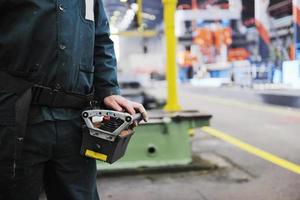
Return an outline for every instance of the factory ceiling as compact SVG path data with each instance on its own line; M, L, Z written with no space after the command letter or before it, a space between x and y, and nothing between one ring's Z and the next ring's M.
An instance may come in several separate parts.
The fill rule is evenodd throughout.
M136 0L104 0L104 2L109 18L111 26L115 27L121 31L135 29L138 27L137 21L136 12L138 8ZM160 25L162 21L162 12L163 8L162 4L162 0L143 0L143 27L146 29L153 29ZM269 12L272 16L276 18L281 17L287 15L291 15L292 11L292 0L270 0L270 5ZM242 0L243 6L242 20L249 26L254 25L254 0ZM208 5L215 5L226 6L228 4L228 0L197 0L198 7L203 8ZM191 0L178 0L178 5L191 5Z
M108 15L110 19L110 25L114 25L122 30L122 31L130 29L136 29L138 25L137 24L137 18L135 14L138 8L136 0L104 0L105 7ZM163 8L162 5L161 0L143 0L142 8L143 12L142 14L143 18L143 25L145 29L153 29L162 22L162 12Z

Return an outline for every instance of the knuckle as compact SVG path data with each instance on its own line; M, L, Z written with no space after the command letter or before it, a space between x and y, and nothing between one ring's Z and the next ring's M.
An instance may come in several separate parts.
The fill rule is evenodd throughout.
M142 107L142 104L138 103L135 103L135 107L140 108Z

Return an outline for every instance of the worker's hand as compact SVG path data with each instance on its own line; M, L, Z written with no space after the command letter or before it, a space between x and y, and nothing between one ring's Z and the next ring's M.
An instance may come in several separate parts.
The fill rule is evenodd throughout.
M148 116L146 111L142 104L128 100L125 98L121 96L117 95L112 95L105 98L104 99L104 105L114 110L119 111L121 112L125 110L126 111L130 114L133 115L138 112L139 113L141 113L144 121L147 122L148 120ZM136 121L135 124L136 125L137 125Z

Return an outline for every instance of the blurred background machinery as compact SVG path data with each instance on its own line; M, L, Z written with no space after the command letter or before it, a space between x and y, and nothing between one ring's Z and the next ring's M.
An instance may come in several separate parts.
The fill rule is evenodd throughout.
M271 91L260 92L262 99L266 102L284 105L291 105L289 98L285 98L279 93L273 93L274 89L295 89L300 88L299 58L300 54L300 10L300 0L180 0L150 0L114 0L110 1L104 1L110 22L112 37L114 41L116 53L119 65L119 77L123 95L142 104L148 109L162 109L166 102L165 110L175 112L181 110L177 98L177 83L188 83L197 87L219 87L223 86L259 89L271 89ZM151 89L155 84L159 84L167 79L167 94L165 99L158 95L151 95ZM154 128L159 135L153 137L160 138L165 130L165 125L151 125L153 129L142 125L143 132L152 132ZM148 159L150 154L145 149L136 149L132 152L144 152L143 156L132 153L132 157L123 160L134 158L138 160ZM143 148L148 148L156 144L145 143ZM209 115L205 115L206 119L204 124L208 124ZM154 111L156 117L159 112L164 119L162 112ZM139 141L146 141L147 136L143 139L139 137ZM297 106L298 98L296 95L296 102L292 106ZM131 146L139 146L138 141ZM180 140L188 142L186 139L181 138ZM161 127L161 131L157 129L155 127ZM184 132L188 133L188 127ZM171 116L169 121L173 121ZM150 157L155 160L155 156Z
M266 1L244 0L178 0L177 5L175 25L178 42L177 54L184 50L186 46L191 46L192 53L197 57L197 61L193 65L196 84L206 84L218 82L222 85L230 83L248 87L252 87L261 84L268 86L268 84L275 84L279 87L299 88L299 76L293 81L286 81L286 76L292 76L289 70L283 69L290 65L282 62L296 59L299 55L299 26L297 21L299 14L299 2L295 0L270 0ZM165 69L166 50L162 44L165 42L163 20L163 5L161 0L144 1L138 0L114 0L105 2L110 21L111 29L115 43L121 71L136 73L147 76L164 77ZM247 77L247 82L240 82L241 77Z
M139 102L149 109L150 119L149 124L141 124L130 142L126 156L118 162L110 166L98 163L100 173L105 171L118 177L113 178L100 176L104 198L115 200L122 199L191 199L247 199L298 200L300 196L298 191L300 170L299 161L299 143L300 71L300 28L300 0L103 0L107 12L118 61L119 79L123 95ZM138 172L139 176L126 176L120 177L116 170ZM206 170L188 170L194 167L199 168L199 164L212 167ZM160 173L145 173L147 168ZM174 169L182 172L172 174Z
M98 167L102 170L129 170L143 168L155 168L184 167L192 164L192 152L189 137L189 133L191 129L208 125L211 115L195 111L182 111L177 98L177 82L176 55L175 14L177 3L175 0L165 0L162 2L164 6L164 10L163 14L165 23L163 28L165 37L162 37L162 32L155 29L151 30L152 26L151 20L155 21L158 16L151 13L145 13L143 1L140 0L133 3L119 2L130 6L122 17L120 22L118 22L118 17L121 13L117 14L115 13L110 17L113 33L112 39L116 42L117 55L120 65L120 73L119 80L122 91L122 95L143 104L148 109L158 108L164 104L164 101L154 97L146 92L146 87L142 87L142 83L146 86L151 83L150 78L159 77L159 74L166 73L168 93L164 110L159 110L149 111L149 122L143 124L136 129L139 133L135 135L131 141L126 155L118 162L110 166L99 163ZM165 53L162 55L160 40L164 39L166 43ZM149 16L152 18L144 22L143 16ZM125 47L129 46L124 50L117 45ZM142 49L134 49L141 46L142 42ZM123 63L123 59L128 62ZM131 23L134 28L131 29ZM126 66L121 65L126 64Z

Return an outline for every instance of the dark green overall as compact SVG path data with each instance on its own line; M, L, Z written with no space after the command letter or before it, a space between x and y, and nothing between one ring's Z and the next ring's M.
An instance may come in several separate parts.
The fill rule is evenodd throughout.
M0 0L0 78L7 74L22 81L14 81L9 84L11 80L0 80L0 200L36 200L44 186L48 199L92 200L99 199L96 187L96 170L95 161L79 155L81 142L81 126L80 109L56 108L36 105L29 108L28 123L24 140L17 137L16 124L16 105L22 105L17 99L22 95L20 88L25 87L24 81L54 88L62 88L66 91L85 95L91 93L94 88L95 95L100 101L109 95L120 94L116 74L116 61L112 42L109 38L109 24L103 6L102 0ZM20 156L16 156L19 146L23 146Z

